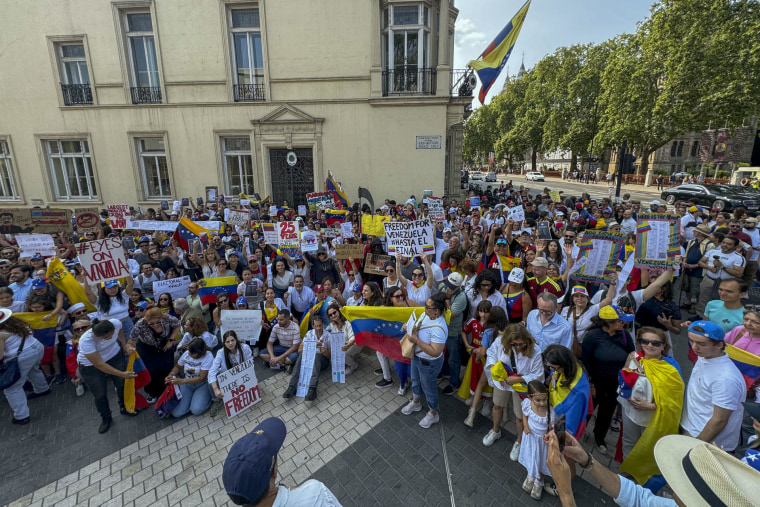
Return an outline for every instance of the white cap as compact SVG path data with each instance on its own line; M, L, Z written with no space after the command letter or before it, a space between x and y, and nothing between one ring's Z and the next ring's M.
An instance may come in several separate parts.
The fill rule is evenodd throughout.
M660 206L661 204L659 200L654 200L649 203L651 207L651 205L655 205Z
M523 270L520 268L513 268L510 272L508 279L509 282L518 283L522 283L525 275Z

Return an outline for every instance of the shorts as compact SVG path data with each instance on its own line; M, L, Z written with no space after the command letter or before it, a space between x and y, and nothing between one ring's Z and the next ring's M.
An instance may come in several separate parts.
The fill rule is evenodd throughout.
M493 393L493 404L500 407L506 407L509 403L510 397L512 400L513 412L516 418L522 419L523 415L521 405L522 400L519 395L519 394L513 391L506 391L498 388L494 388Z

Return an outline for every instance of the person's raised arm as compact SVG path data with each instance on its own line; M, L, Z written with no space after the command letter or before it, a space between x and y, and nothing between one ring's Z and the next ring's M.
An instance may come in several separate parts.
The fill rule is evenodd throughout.
M402 287L406 287L408 283L408 281L403 275L401 268L401 256L400 252L396 252L396 271Z
M428 288L432 290L433 286L434 279L434 274L432 268L431 263L426 254L421 255L426 272L426 284Z
M495 234L496 223L494 222L489 229L488 239L485 252L487 258L494 254Z
M674 271L673 268L669 268L662 273L656 278L654 282L650 283L644 290L642 294L642 301L646 301L654 296L660 288L664 286L670 279Z

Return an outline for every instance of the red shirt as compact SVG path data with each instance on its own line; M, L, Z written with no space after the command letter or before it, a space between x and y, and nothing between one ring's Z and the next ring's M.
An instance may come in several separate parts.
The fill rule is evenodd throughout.
M475 319L471 319L463 326L462 331L466 334L470 334L471 338L470 342L471 346L477 348L481 346L482 338L484 332L484 328L482 324L479 320Z

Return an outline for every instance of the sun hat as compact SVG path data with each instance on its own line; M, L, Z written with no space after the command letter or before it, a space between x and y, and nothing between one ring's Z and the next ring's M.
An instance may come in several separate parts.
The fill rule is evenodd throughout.
M754 217L748 217L744 219L744 222L750 222L757 223L758 221L758 219Z
M452 272L444 279L444 284L450 289L457 289L462 286L463 281L463 277L460 273Z
M232 502L238 505L257 503L268 490L277 461L277 455L284 442L287 432L284 422L277 418L268 418L255 427L249 434L243 437L233 444L224 463L222 473L222 480L226 491Z
M538 257L529 264L535 267L539 267L548 268L548 260L542 257Z
M2 308L1 310L0 308L0 323L2 323L6 321L11 317L13 313L12 310L6 308Z
M715 323L708 321L693 321L688 329L688 333L693 334L717 341L724 341L725 331Z
M692 507L712 507L717 505L736 506L757 506L759 476L756 470L716 446L689 436L673 434L662 437L655 445L654 450L655 461L668 484L684 505Z
M508 281L514 283L523 283L525 275L523 270L520 268L513 268L510 272L508 277Z
M578 294L583 295L587 297L589 297L589 295L586 288L582 286L578 285L572 287L571 293L573 296Z
M707 236L711 234L710 228L706 225L704 224L700 224L694 228L692 232L698 232Z
M632 322L634 319L634 315L626 313L619 306L615 305L610 305L602 308L599 312L599 318L606 320L620 320L624 322Z

